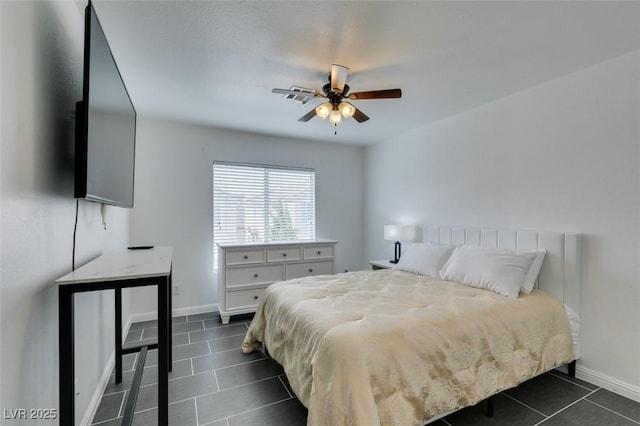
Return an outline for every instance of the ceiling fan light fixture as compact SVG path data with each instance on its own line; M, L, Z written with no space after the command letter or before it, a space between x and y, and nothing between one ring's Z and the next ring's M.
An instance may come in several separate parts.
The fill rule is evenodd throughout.
M303 104L314 98L324 98L327 102L322 103L299 118L298 122L307 122L317 116L323 119L329 118L330 123L334 125L334 134L337 134L337 125L341 123L342 119L352 118L360 124L370 119L367 115L346 100L354 100L383 99L401 98L402 94L401 88L393 89L374 90L355 92L351 93L347 80L350 68L332 63L329 82L322 86L322 93L300 87L293 86L289 89L274 88L271 92L285 95L287 99L299 100Z
M325 119L331 114L333 108L331 103L329 102L324 102L314 109L316 113L320 118Z
M330 112L329 119L332 124L336 125L340 123L342 118L341 115L340 111L337 109L335 109Z
M339 106L339 110L343 117L346 118L351 118L355 114L356 108L351 104L347 102L341 102Z

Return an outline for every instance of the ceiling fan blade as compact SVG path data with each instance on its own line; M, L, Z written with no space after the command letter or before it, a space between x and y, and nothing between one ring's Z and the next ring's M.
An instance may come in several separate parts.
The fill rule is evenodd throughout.
M315 108L314 108L311 110L306 114L298 119L298 121L302 122L306 122L317 115L316 112Z
M360 123L369 120L369 117L360 110L359 109L354 107L355 109L355 113L353 114L353 118Z
M284 89L273 88L272 93L287 95L297 96L314 97L324 97L324 95L313 92L308 92L296 90Z
M345 86L349 70L349 68L336 64L332 64L331 69L330 81L331 85L331 89L340 93L344 92L344 86Z
M384 90L366 91L360 92L350 93L347 98L354 100L377 99L400 98L402 94L401 89L388 89Z

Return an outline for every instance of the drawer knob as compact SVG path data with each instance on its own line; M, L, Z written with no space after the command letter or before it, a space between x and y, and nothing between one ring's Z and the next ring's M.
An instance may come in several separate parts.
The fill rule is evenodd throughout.
M287 253L282 253L282 256L285 257L287 256Z
M313 269L310 269L308 270L310 274L311 273L313 272Z
M254 274L254 278L258 278L258 274Z
M322 253L319 249L317 252L318 255L321 255Z
M254 296L254 300L258 300L259 297L258 296Z
M244 255L243 257L246 261L248 259L248 255Z

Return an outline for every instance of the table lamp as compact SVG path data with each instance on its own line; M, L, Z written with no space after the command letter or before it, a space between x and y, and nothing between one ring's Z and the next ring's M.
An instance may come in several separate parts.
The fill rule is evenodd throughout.
M401 256L401 242L415 242L420 240L420 227L411 225L384 225L384 240L395 241L394 250L394 259L389 261L392 263L397 264Z

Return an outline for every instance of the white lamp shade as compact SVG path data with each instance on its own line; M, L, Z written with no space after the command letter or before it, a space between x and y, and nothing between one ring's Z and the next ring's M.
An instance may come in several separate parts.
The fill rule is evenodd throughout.
M403 225L384 225L384 239L393 241L416 242L421 240L421 229L419 226L409 225L401 226Z
M421 228L417 226L408 225L406 226L402 226L402 236L401 241L408 242L416 242L421 240Z
M398 241L402 235L402 227L399 225L385 225L384 228L384 240Z

